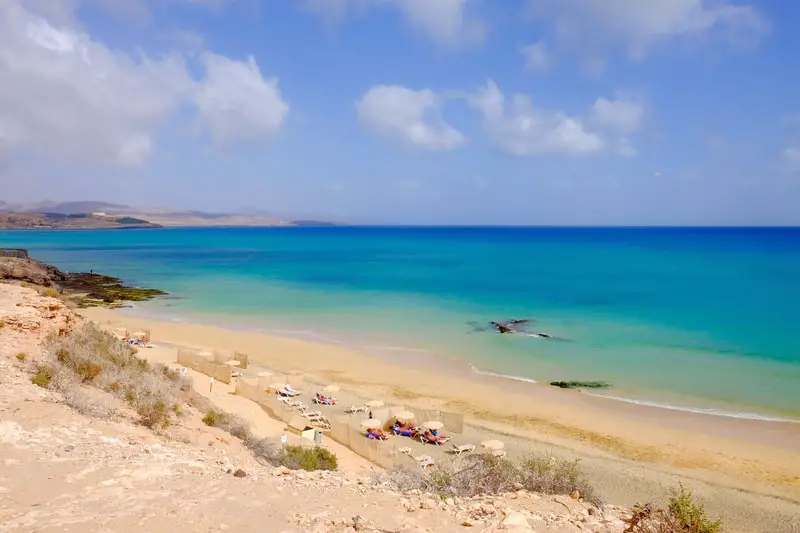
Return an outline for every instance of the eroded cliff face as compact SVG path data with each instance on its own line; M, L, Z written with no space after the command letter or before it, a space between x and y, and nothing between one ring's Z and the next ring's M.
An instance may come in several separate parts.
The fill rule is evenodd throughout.
M54 266L31 259L24 259L12 257L0 257L0 280L11 281L25 282L45 287L54 287L58 286L66 280L66 274Z
M34 290L16 285L8 284L0 284L0 354L7 356L24 353L29 361L40 357L42 343L50 334L64 335L81 319L60 299L43 296Z

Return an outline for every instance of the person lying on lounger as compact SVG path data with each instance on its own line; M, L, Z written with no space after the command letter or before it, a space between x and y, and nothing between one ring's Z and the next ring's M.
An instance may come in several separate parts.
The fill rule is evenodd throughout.
M422 437L424 441L429 442L435 444L441 444L450 440L450 437L438 434L438 431L427 430L423 433Z
M327 397L322 394L318 392L317 394L316 392L316 397L317 403L324 405L335 405L336 403L336 399L332 397Z
M366 436L368 439L375 440L385 440L388 438L385 434L382 429L371 429L367 431Z
M411 424L407 424L396 422L392 428L394 433L398 435L409 437L414 437L417 432L417 428Z

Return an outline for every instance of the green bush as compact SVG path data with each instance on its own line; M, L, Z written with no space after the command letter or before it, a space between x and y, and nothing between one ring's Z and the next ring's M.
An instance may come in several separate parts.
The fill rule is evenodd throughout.
M246 441L251 437L249 424L244 420L239 417L210 409L202 419L203 423L212 427L216 427L228 432L233 436Z
M706 514L704 508L701 504L695 503L691 492L680 486L679 490L675 491L669 501L667 511L678 523L680 527L680 531L685 531L693 533L719 533L721 530L721 521L712 521Z
M43 388L49 388L53 380L55 374L54 369L48 366L44 365L39 365L36 372L32 378L31 382L36 385Z
M242 440L244 444L258 460L276 467L281 466L294 470L304 470L308 471L323 470L336 470L338 463L336 455L332 452L322 447L307 447L294 445L284 446L271 439L259 439L252 435L249 424L239 417L211 409L207 411L201 421L208 426L219 428Z
M59 294L58 290L55 288L49 287L45 287L40 290L40 294L44 296L54 298L58 298Z
M674 491L668 502L667 509L656 509L651 504L641 505L636 505L631 512L631 517L626 520L628 527L625 532L634 533L722 533L722 524L720 520L715 521L707 516L703 506L695 502L691 492L680 486L679 490Z
M292 468L296 465L296 469L301 469L306 471L329 470L337 470L338 462L336 455L328 450L319 446L309 447L294 445L285 446L286 464L282 465Z

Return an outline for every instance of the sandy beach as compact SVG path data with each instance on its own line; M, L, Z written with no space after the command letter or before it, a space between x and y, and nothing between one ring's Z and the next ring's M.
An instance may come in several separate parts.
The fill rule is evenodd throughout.
M413 360L395 364L342 347L277 336L197 324L160 322L131 315L122 310L95 309L82 310L83 315L106 328L149 329L158 349L143 350L143 356L169 359L182 347L240 351L248 354L251 360L275 371L303 375L309 382L336 383L343 387L342 394L459 412L465 414L467 426L463 438L473 443L490 436L502 435L510 453L547 453L580 459L591 480L609 501L624 504L663 499L670 489L681 483L695 491L707 504L708 510L722 515L733 530L749 530L755 523L789 524L800 511L800 424L738 419L676 411L624 403L542 385L458 372L434 360ZM264 426L262 433L280 433L280 423ZM253 405L249 418L264 415ZM239 413L244 404L228 406ZM360 465L358 458L352 458L353 465Z

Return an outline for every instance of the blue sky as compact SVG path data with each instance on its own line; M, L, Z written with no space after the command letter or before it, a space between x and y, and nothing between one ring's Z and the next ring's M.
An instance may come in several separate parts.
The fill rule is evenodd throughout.
M483 224L799 224L800 212L800 74L793 51L799 48L800 3L788 2L677 0L270 0L73 0L56 4L42 0L10 0L0 7L0 193L0 200L99 199L131 204L220 211L255 210L287 216L329 217L352 222Z

